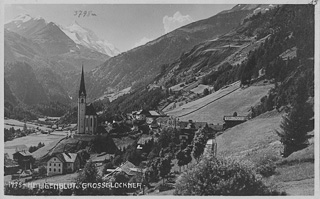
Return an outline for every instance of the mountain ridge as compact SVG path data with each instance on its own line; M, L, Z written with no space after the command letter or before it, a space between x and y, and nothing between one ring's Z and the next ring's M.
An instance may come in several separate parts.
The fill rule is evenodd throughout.
M188 51L196 45L204 41L217 38L220 35L226 34L241 23L243 19L247 17L254 10L243 10L226 13L218 14L203 20L197 21L177 29L143 45L123 53L106 61L105 63L92 70L89 74L93 80L93 84L89 89L89 93L96 98L98 98L106 92L118 91L130 87L134 89L152 82L157 75L161 72L162 65L171 63L183 53Z

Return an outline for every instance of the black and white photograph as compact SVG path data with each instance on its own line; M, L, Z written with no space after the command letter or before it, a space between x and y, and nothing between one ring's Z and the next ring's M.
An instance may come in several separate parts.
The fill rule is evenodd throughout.
M165 197L188 196L296 196L312 198L319 197L319 6L318 0L286 1L233 1L204 0L170 1L130 1L98 0L94 1L4 0L1 4L1 89L1 140L3 164L1 176L1 197L24 196L50 197L65 196L161 196Z

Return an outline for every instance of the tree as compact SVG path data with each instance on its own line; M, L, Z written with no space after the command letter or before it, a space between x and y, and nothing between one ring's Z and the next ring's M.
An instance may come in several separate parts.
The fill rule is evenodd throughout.
M103 172L102 172L104 175L107 174L107 169L113 169L114 167L112 163L113 162L108 161L110 162L105 163L103 170Z
M183 151L184 150L180 150L176 155L176 159L178 160L177 164L178 164L180 172L181 172L181 168L184 164L185 166L185 155Z
M200 157L204 151L205 146L207 141L207 128L200 128L195 134L193 141L193 149L192 154L194 158L198 161L200 160Z
M159 172L158 171L158 165L160 162L160 158L158 157L153 159L147 164L149 164L147 169L145 173L147 181L150 182L157 182L159 178L158 177Z
M42 167L39 167L39 175L41 176L45 176L47 172L46 168L44 166L40 166Z
M203 92L204 97L205 96L209 94L209 92L208 88L205 88Z
M284 145L283 156L286 157L290 155L290 154L307 146L308 137L307 133L313 128L310 119L313 115L313 111L311 106L307 103L308 95L308 90L306 86L306 81L307 81L305 77L301 77L297 80L296 93L293 102L293 106L288 114L286 114L283 118L280 126L282 131L275 131L280 137L280 142Z
M91 187L87 187L83 189L82 189L82 184L92 183L96 183L101 182L101 179L99 175L98 174L98 170L95 164L90 160L91 161L87 162L84 168L78 175L76 179L77 186L81 188L76 190L78 196L79 194L82 195L82 194L89 195L96 195L98 194L98 190Z
M89 158L90 158L90 154L85 150L81 150L77 152L77 153L80 158L80 167L83 167L86 163Z
M163 179L163 183L164 183L164 179L170 172L172 167L171 160L168 156L165 157L160 159L160 161L158 165L159 174L162 179Z
M91 161L87 162L84 168L81 173L80 172L77 178L77 182L80 183L93 183L98 181L99 179L98 171L94 163L90 160Z
M160 134L160 136L158 140L158 142L162 148L164 148L168 147L170 142L172 142L172 131L171 131L168 129L163 129Z
M238 162L231 160L217 159L212 155L202 161L190 170L180 176L177 180L175 186L175 195L228 195L237 196L260 195L279 195L280 193L264 185L262 181L256 178L255 174L253 169L245 165Z

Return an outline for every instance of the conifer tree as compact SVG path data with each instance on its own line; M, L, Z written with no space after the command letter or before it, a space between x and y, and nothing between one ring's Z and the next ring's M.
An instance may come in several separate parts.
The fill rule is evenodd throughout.
M306 86L307 84L306 77L303 76L298 79L296 87L296 94L293 100L293 105L289 113L284 116L282 122L280 126L282 131L276 131L280 137L281 141L284 146L283 156L286 157L290 155L290 154L307 146L308 135L307 134L311 129L310 119L313 115L313 111L311 106L307 103L308 97L308 90Z

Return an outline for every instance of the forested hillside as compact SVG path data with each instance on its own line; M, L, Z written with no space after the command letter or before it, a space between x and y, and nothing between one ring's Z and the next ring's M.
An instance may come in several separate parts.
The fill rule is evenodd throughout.
M276 104L278 108L291 102L294 92L296 86L295 82L298 76L302 76L313 77L314 71L313 67L314 41L313 35L314 29L314 6L310 5L283 5L275 8L263 14L259 13L248 18L246 18L240 26L215 40L204 42L195 46L189 51L184 53L176 60L170 64L162 65L161 72L155 79L154 84L162 87L164 95L160 95L156 100L163 99L162 103L171 103L167 96L178 95L170 92L169 88L180 83L188 84L197 82L212 86L217 90L228 84L241 80L242 85L249 85L258 78L268 79L272 82L276 82L275 96L272 96L272 102L271 107ZM144 88L144 95L137 95L140 91L135 92L123 96L122 99L129 98L142 102L137 105L125 103L121 99L113 101L108 107L120 111L136 109L140 107L150 107L155 108L152 100L141 100L150 98L154 95L154 91ZM313 96L314 78L307 78L308 90L309 95Z

